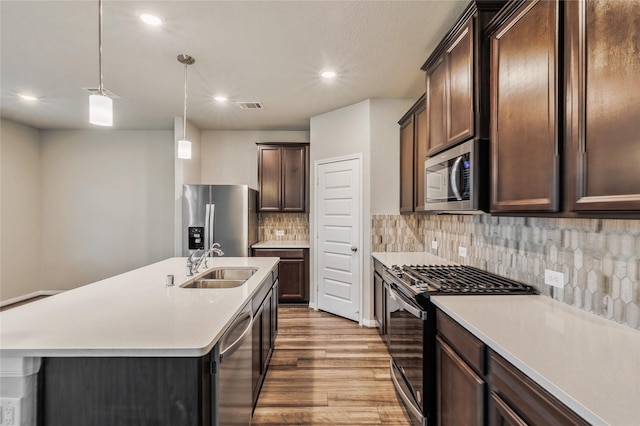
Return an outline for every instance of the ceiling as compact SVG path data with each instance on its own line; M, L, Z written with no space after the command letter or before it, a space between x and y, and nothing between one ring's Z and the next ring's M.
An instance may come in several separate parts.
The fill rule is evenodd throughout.
M177 54L189 54L197 60L188 70L188 120L199 129L308 130L310 117L368 99L387 98L417 99L424 91L424 75L420 67L466 6L465 1L139 1L103 0L103 71L105 88L121 97L114 100L114 129L173 129L174 118L183 116L184 66L177 61ZM97 87L99 83L98 52L98 1L0 1L0 116L40 129L82 129L95 127L88 122L88 94L82 87ZM163 17L164 26L152 28L140 22L136 14L145 9ZM243 110L236 105L237 101L262 103L263 110ZM339 74L332 80L322 79L318 74L329 67ZM27 92L38 95L39 101L29 103L16 95ZM224 94L230 99L226 104L212 100L215 94Z

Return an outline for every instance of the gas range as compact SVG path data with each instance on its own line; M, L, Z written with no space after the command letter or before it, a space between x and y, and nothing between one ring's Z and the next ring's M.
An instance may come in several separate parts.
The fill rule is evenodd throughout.
M470 266L458 265L404 265L400 267L396 265L386 271L386 277L397 284L403 286L399 289L409 296L421 295L427 299L430 294L449 295L496 295L519 294L536 294L535 288L516 281L485 271Z

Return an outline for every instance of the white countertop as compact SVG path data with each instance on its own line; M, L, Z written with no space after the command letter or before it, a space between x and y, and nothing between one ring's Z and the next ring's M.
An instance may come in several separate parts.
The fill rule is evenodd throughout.
M266 241L260 241L252 245L252 248L271 248L275 249L292 248L309 248L310 246L309 241L286 240L268 240Z
M640 332L630 328L543 296L435 296L430 299L441 309L481 340L586 420L595 425L640 426Z
M186 258L172 258L12 309L0 313L0 355L4 357L127 356L191 357L205 355L211 350L231 322L269 274L277 267L278 258L266 257L218 257L209 259L210 270L215 267L257 267L258 271L241 287L228 289L186 289L179 286L204 274L206 270L194 277L186 277ZM170 287L165 286L167 274L173 274L175 285Z

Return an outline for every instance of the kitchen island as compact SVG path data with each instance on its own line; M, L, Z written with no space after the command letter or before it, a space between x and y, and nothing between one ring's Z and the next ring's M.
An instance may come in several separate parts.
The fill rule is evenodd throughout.
M209 268L191 277L186 276L186 258L172 258L20 307L3 312L0 317L2 324L0 335L3 382L7 376L19 376L10 369L37 371L42 359L38 390L38 415L46 417L43 424L143 424L208 425L215 422L210 403L216 392L211 380L216 368L216 345L236 317L267 281L271 283L277 276L278 258L220 258L209 258ZM220 268L254 268L258 271L242 285L235 288L213 289L184 288L180 286L200 277L210 270ZM35 394L22 401L23 418L34 418ZM175 286L166 286L167 275L173 275ZM61 402L66 406L59 409Z

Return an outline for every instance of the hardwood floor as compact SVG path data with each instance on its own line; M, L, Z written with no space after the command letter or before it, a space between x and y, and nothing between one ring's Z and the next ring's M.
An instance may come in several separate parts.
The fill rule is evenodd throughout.
M396 394L389 373L389 355L376 329L359 326L354 322L323 312L311 310L306 307L287 307L279 307L279 331L274 352L253 417L252 425L311 425L320 424L343 425L411 425L406 413Z

